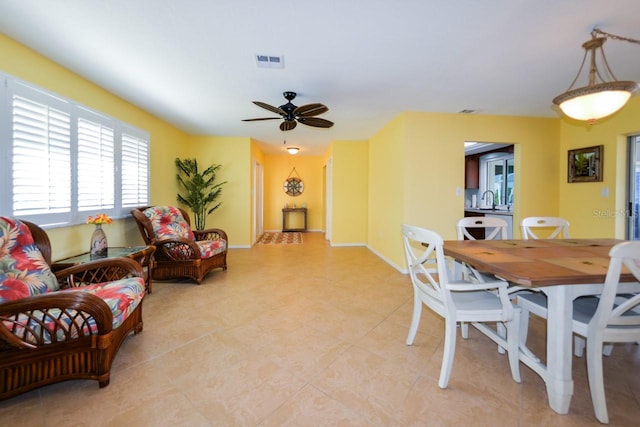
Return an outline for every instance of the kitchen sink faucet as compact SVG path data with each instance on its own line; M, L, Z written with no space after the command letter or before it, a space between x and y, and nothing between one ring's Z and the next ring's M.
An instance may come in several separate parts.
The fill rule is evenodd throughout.
M487 200L486 199L487 193L491 193L491 204L492 210L495 210L496 207L495 202L495 194L492 190L488 190L484 192L482 196L482 199L486 204Z

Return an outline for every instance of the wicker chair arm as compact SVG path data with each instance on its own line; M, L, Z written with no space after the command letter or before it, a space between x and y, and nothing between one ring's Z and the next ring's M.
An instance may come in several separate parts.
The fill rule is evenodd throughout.
M144 272L139 263L131 259L122 257L124 258L112 258L96 260L86 263L76 265L65 268L59 270L55 268L53 270L62 288L77 287L89 284L108 282L130 277L140 277L144 278Z
M173 237L175 238L163 239L153 239L151 244L156 246L155 257L161 259L167 259L176 261L195 260L201 259L202 254L197 244L192 240L181 237Z
M4 346L19 348L36 348L45 344L47 339L52 343L69 342L91 335L105 335L112 332L112 313L108 305L98 296L84 292L54 292L25 298L0 304L0 349ZM90 323L95 322L95 330L91 330ZM34 329L34 323L42 327Z
M55 262L51 264L50 265L51 271L55 274L60 271L66 268L72 267L72 266L76 265L75 263Z
M197 241L222 239L228 242L227 233L221 229L215 228L209 228L211 229L199 230L192 230L195 236L195 240Z

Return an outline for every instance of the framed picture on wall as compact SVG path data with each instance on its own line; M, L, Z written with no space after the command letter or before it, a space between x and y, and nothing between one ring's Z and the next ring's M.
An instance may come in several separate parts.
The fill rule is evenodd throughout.
M577 149L568 151L568 183L581 182L598 182L603 180L602 170L603 154L603 145Z

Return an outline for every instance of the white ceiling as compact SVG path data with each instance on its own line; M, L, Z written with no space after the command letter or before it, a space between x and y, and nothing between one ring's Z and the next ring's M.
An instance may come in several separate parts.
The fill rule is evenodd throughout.
M301 146L303 154L321 154L332 140L366 140L404 110L456 113L468 108L480 114L557 117L551 99L568 88L577 72L583 56L582 43L589 39L592 28L640 39L640 0L327 0L323 1L233 0L0 0L0 31L80 75L191 134L253 137L268 152L282 153L282 144ZM336 123L330 130L299 125L290 132L279 131L279 121L241 122L246 118L274 116L250 102L256 100L277 106L285 103L282 91L297 91L296 105L319 102L331 109L320 117ZM607 59L618 79L640 81L640 46L610 39L605 45ZM285 69L258 69L254 54L284 55Z

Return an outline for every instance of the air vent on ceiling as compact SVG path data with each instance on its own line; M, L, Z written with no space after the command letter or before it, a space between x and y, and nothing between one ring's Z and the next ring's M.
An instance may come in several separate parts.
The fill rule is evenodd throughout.
M284 68L284 56L279 56L260 54L255 55L257 66L260 68Z

